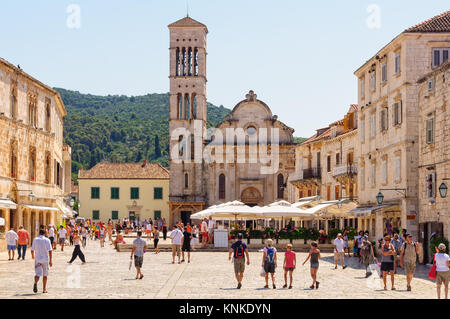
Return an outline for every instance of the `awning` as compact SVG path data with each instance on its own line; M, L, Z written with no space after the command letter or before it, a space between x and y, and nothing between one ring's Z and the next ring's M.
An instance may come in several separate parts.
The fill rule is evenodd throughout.
M72 218L73 216L73 210L65 205L66 204L61 203L57 201L56 203L59 208L58 211L61 211L63 219L64 218Z
M364 207L360 207L353 209L349 211L349 214L355 217L367 217L371 216L372 212L373 212L379 209L387 207L395 206L397 204L386 204L382 205L372 206Z
M27 205L23 205L26 207L33 210L48 211L59 211L60 209L54 207L44 206L39 206Z
M0 208L12 209L16 209L17 207L16 203L14 203L14 202L10 200L6 200L2 199L1 201L0 199Z

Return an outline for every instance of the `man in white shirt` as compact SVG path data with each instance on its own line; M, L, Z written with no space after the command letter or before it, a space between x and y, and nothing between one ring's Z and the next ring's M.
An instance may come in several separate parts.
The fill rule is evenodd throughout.
M64 246L67 232L65 228L61 225L60 224L60 228L58 232L59 239L59 243L61 247L61 251L64 251Z
M10 229L5 235L7 246L9 260L14 260L15 255L15 251L17 247L17 241L19 237L18 236L16 232L12 229ZM11 256L12 254L12 258Z
M339 259L344 270L347 267L344 262L344 258L345 254L344 249L344 241L341 233L339 233L334 241L334 255L335 269L337 269L338 265L338 261Z
M33 241L31 249L32 258L35 259L35 274L33 290L34 293L37 293L37 284L41 276L43 276L43 293L47 293L46 287L49 267L52 267L52 250L51 243L49 239L45 237L45 229L40 229L39 233L39 237L36 237Z
M208 231L209 243L212 244L213 242L213 234L215 225L215 221L213 220L211 216L209 217L208 226Z
M179 227L175 227L173 231L171 232L170 237L172 240L172 255L173 259L172 264L176 263L175 262L175 255L177 255L178 259L178 264L182 263L181 262L180 260L181 250L181 246L184 239L184 237L183 233L180 229Z

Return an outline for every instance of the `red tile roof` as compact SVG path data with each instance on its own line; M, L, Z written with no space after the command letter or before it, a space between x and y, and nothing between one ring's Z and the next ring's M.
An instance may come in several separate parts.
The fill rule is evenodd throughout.
M157 163L146 163L145 165L142 163L118 163L102 162L87 170L80 170L79 173L78 179L169 179L169 171Z
M405 30L404 32L410 33L415 32L427 33L428 32L450 32L450 9L432 18L420 23Z
M181 19L173 23L168 26L169 28L178 27L200 27L205 29L206 33L208 33L208 29L207 29L206 25L203 24L187 16L187 17Z

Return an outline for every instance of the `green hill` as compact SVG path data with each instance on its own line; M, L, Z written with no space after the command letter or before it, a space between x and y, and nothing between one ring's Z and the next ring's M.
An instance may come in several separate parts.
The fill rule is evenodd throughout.
M122 162L138 162L146 159L152 162L158 162L167 168L169 161L169 94L149 94L142 96L131 96L117 95L99 96L72 91L59 88L54 88L59 92L67 110L67 115L64 119L64 143L72 146L72 169L75 178L78 171L81 167L88 169L103 160ZM222 106L218 107L208 103L207 108L208 126L214 126L221 122L232 111Z

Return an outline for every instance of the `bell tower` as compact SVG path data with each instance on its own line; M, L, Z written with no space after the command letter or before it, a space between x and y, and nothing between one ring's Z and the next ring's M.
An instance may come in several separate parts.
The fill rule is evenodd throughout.
M169 195L170 215L169 226L174 225L177 221L188 222L190 214L202 210L205 204L206 192L203 181L203 147L206 134L207 109L206 104L206 39L208 30L205 25L188 16L169 25L170 37L170 114L169 122L170 144L170 180Z

